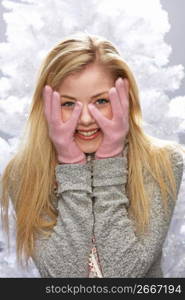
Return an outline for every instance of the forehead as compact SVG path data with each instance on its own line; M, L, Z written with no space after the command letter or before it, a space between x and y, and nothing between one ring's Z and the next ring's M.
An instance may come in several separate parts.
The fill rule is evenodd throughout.
M63 92L68 92L72 93L73 92L78 94L79 93L91 93L93 94L99 91L101 92L102 89L110 88L114 85L114 81L113 78L110 73L106 69L99 65L95 64L91 64L87 66L86 66L84 70L77 72L66 77L62 82L59 87L59 91Z

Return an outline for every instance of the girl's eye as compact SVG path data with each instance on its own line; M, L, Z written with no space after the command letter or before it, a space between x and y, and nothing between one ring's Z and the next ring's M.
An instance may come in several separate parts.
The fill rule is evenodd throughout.
M69 107L70 108L74 107L75 103L75 102L68 101L61 104L61 106L65 107ZM103 99L99 99L95 102L100 105L105 104L109 102L109 100L107 99L101 98Z
M96 102L99 104L105 104L109 102L109 100L107 99L101 98L103 99L98 99Z
M73 107L74 104L75 106L75 103L73 102L67 101L69 102L62 103L61 106L68 107Z

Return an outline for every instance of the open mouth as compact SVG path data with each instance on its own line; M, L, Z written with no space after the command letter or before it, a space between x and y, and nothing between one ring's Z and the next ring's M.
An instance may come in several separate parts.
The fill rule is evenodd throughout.
M75 135L79 137L79 138L86 139L92 139L98 136L100 132L100 128L92 131L90 131L86 132L77 130L75 131Z

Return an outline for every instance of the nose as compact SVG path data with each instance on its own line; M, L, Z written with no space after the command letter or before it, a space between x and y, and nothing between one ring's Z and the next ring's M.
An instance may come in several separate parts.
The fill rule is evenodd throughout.
M87 104L83 104L83 105L80 117L79 118L79 123L87 126L88 125L95 122L95 121L91 114L90 115L90 110L89 112Z

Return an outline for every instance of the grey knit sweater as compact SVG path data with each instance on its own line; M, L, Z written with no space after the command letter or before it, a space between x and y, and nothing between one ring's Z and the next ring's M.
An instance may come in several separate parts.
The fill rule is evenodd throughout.
M61 164L56 166L56 177L58 184L57 197L58 195L58 214L57 223L54 227L51 235L48 239L39 237L36 241L35 255L33 259L40 273L41 277L59 277L63 278L68 277L88 277L88 262L89 256L92 246L92 235L95 234L96 246L102 270L103 277L110 278L117 277L121 278L128 277L163 277L160 265L162 250L162 246L166 236L174 206L174 199L169 199L168 216L164 214L159 186L148 173L144 170L144 181L146 189L150 196L151 202L151 214L148 234L141 237L135 234L134 222L128 216L127 210L129 205L129 200L126 195L125 190L125 184L127 181L127 157L117 157L98 160L93 160L88 162L84 165L74 164ZM173 150L171 154L171 159L178 190L181 182L183 169L183 162L182 155L178 150Z

